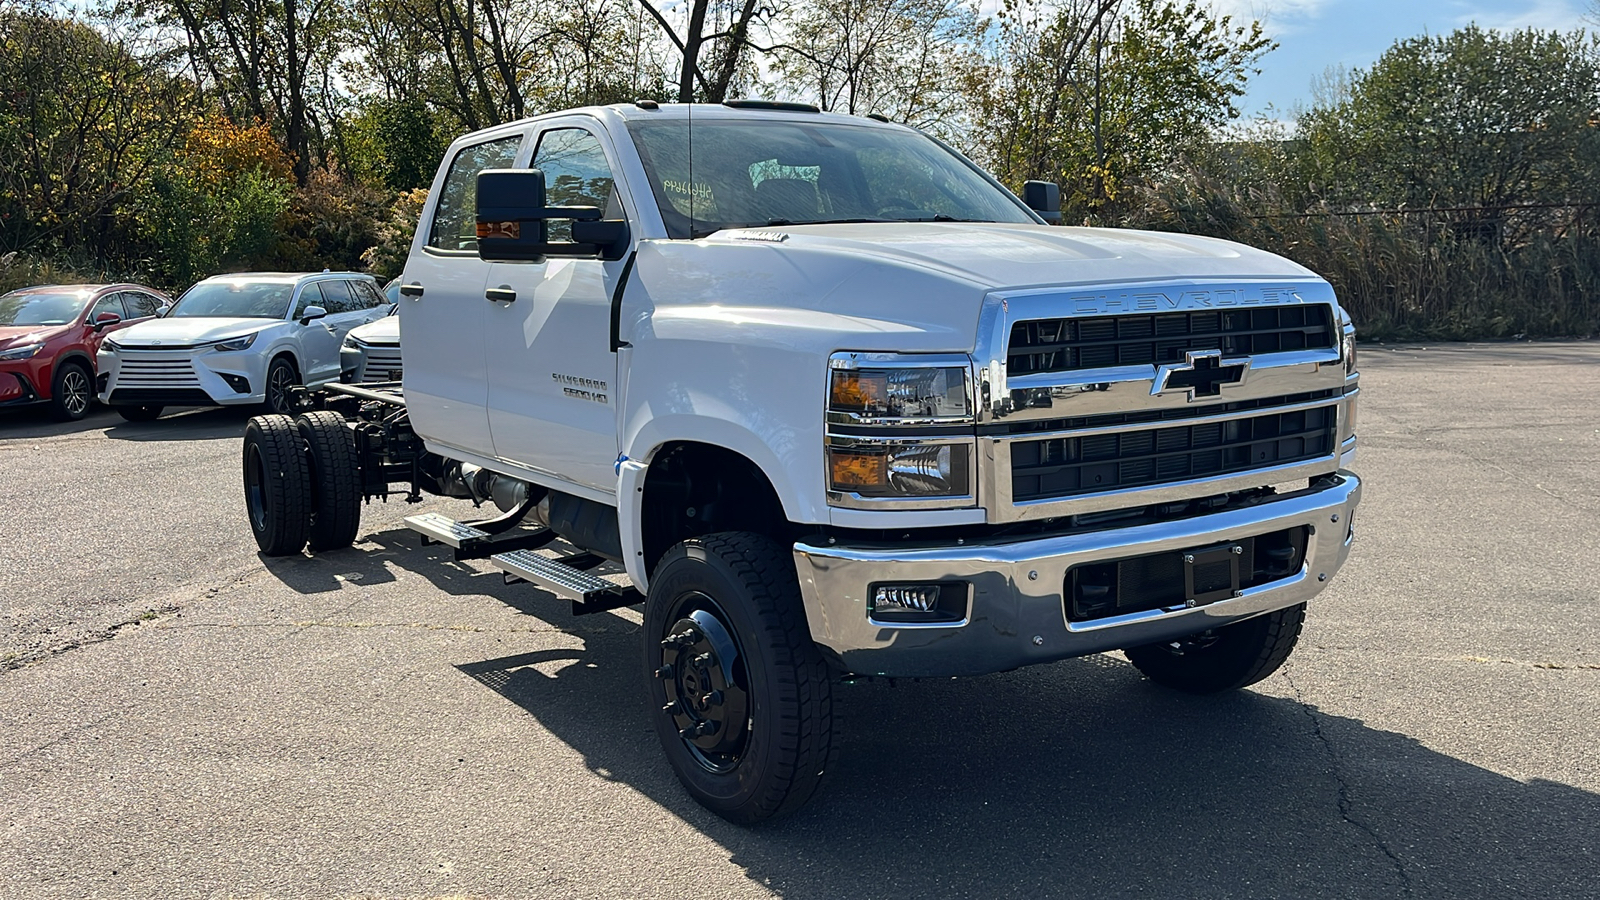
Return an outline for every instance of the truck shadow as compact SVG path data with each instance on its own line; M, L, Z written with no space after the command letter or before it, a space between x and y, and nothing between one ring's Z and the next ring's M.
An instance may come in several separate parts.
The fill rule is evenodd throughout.
M1597 896L1595 871L1600 851L1600 796L1545 780L1524 783L1427 749L1407 736L1379 730L1298 702L1247 691L1211 698L1182 697L1151 685L1119 658L1099 656L982 678L890 684L880 682L837 686L842 754L821 791L795 818L754 830L732 826L695 805L677 784L644 720L637 633L586 633L584 650L531 653L458 665L458 669L523 709L584 756L591 771L634 788L719 842L752 880L784 897L1222 897ZM560 659L577 661L548 676L532 665Z
M447 547L418 552L409 530L365 534L358 550L266 562L273 575L305 594L338 589L336 575L370 584L393 580L392 566L423 576L445 594L487 596L566 631L585 646L458 663L456 669L520 708L582 755L591 773L627 785L720 844L753 882L783 897L1600 897L1600 796L1561 783L1518 781L1429 749L1406 735L1380 730L1300 702L1246 690L1217 697L1188 697L1154 687L1117 656L1096 656L981 678L835 686L840 758L816 797L790 820L751 829L732 826L696 805L675 780L646 721L637 625L617 615L572 618L561 601L528 585L505 586L497 574L454 563ZM1270 685L1279 692L1294 686L1280 673Z
M210 407L175 409L153 422L128 422L108 406L95 404L83 419L73 422L55 421L45 406L0 410L0 439L35 439L103 432L108 439L140 442L159 441L204 440L240 437L250 416L258 414L258 409Z

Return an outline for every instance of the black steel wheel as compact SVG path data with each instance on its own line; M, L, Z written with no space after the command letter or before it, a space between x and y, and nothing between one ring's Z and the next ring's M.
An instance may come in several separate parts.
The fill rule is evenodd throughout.
M58 366L53 380L51 406L54 417L62 421L80 421L87 413L93 400L93 389L91 375L81 362L69 361Z
M130 422L144 422L153 421L159 417L164 410L164 406L154 405L118 405L114 407L121 417Z
M312 506L312 494L304 444L293 420L281 415L254 416L246 425L243 450L243 478L248 519L260 551L267 556L295 555L306 545Z
M1156 683L1185 692L1198 694L1213 693L1242 688L1268 677L1286 661L1296 644L1304 622L1305 604L1295 606L1169 642L1126 648L1123 652L1139 671Z
M313 411L296 417L295 425L305 444L309 480L312 498L308 537L310 549L314 552L348 547L352 544L359 528L361 508L361 478L354 433L341 416L331 411Z
M289 401L289 389L299 384L299 375L293 363L287 357L279 357L271 362L267 372L265 384L265 405L269 414L288 415L292 412Z
M833 756L831 676L807 629L791 554L769 537L746 533L721 533L688 540L670 549L654 572L645 613L645 665L655 728L669 761L688 792L705 807L734 823L749 824L785 815L801 807L816 789Z

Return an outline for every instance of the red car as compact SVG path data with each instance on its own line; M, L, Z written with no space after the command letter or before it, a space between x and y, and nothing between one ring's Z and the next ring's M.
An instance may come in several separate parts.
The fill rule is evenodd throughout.
M155 317L172 301L160 291L134 284L37 286L18 290L0 296L0 408L48 403L59 420L78 420L86 414L95 395L95 356L105 333Z

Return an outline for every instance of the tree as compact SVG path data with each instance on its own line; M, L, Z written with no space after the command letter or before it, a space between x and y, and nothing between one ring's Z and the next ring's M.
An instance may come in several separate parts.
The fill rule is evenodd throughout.
M698 97L712 103L727 100L735 79L746 60L746 50L752 47L752 30L768 24L777 13L777 9L755 0L691 0L686 27L682 36L652 0L639 0L640 5L658 25L662 33L679 52L681 59L678 77L678 103L692 103Z
M139 0L141 9L159 25L177 27L186 38L185 48L196 76L216 96L230 117L239 122L263 121L279 129L284 143L293 157L296 181L305 183L313 165L313 151L325 136L317 117L318 93L331 89L326 79L319 85L318 74L331 73L343 44L340 34L347 13L342 0Z
M0 156L7 160L0 170L0 252L46 246L70 250L85 245L122 249L115 216L121 204L186 130L194 95L188 85L165 74L161 57L136 56L114 22L103 22L104 33L79 19L57 17L41 4L0 11Z
M1507 34L1471 26L1445 36L1424 36L1399 41L1368 70L1353 73L1342 92L1304 115L1298 125L1307 177L1330 202L1394 206L1477 207L1492 215L1499 208L1520 204L1588 202L1600 183L1600 43L1585 34L1524 30Z
M1218 127L1239 115L1235 105L1261 56L1274 47L1257 22L1239 27L1195 0L1075 0L1056 7L1042 7L1033 0L1014 0L1003 10L1001 54L977 75L981 120L987 123L975 140L979 153L1003 179L1015 185L1033 177L1063 184L1063 204L1069 218L1110 217L1125 200L1125 186L1156 179L1176 161L1210 143Z
M777 69L787 84L805 87L796 93L816 101L823 109L858 114L875 112L919 126L936 127L964 106L960 95L965 85L964 75L970 50L980 37L976 11L961 0L816 0L800 9L789 25L790 38L772 49L778 53Z

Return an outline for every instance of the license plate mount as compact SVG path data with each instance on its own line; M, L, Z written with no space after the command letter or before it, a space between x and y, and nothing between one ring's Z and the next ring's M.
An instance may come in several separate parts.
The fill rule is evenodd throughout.
M1183 553L1183 565L1186 605L1192 608L1235 597L1242 590L1241 565L1244 548L1240 544L1228 543Z

